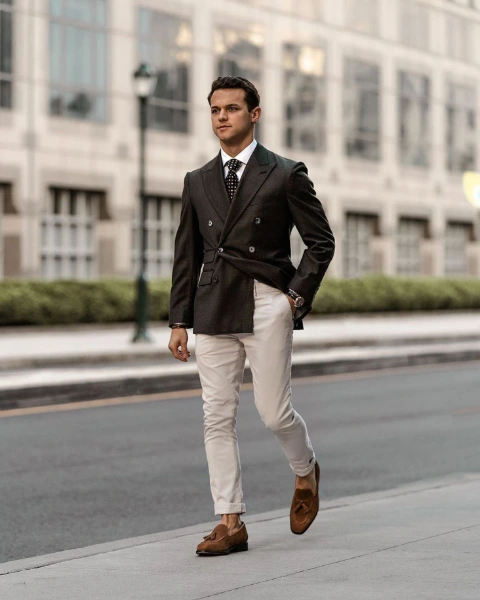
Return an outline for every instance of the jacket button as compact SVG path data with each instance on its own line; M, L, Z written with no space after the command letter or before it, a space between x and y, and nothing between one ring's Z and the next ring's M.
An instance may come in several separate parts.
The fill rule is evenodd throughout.
M260 217L256 217L254 221L256 223L254 224L259 224L261 223L261 219Z
M218 282L218 278L219 277L215 276L214 275L213 280L215 283Z
M219 252L219 253L223 252L223 248L221 247L219 248L218 248L217 252Z
M251 246L249 247L249 251L253 253L255 251L255 247Z
M212 226L213 224L213 223L210 219L208 222L208 226Z

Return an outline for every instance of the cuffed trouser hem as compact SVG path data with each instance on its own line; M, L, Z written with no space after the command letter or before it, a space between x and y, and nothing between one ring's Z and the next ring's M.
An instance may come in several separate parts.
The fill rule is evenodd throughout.
M301 477L303 477L307 475L313 470L315 465L316 459L315 455L314 454L307 468L302 469L294 468L290 463L290 466L293 472L297 475Z
M226 503L224 504L215 504L214 507L215 515L232 514L242 514L246 512L245 503Z

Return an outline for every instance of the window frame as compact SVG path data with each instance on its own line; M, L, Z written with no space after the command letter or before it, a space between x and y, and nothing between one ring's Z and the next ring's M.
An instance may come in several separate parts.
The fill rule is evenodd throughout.
M397 143L398 163L403 167L422 169L430 169L432 166L432 135L433 113L432 82L432 77L426 73L399 67L397 71L396 86L397 84ZM420 105L420 111L423 107L427 107L427 119L425 119L427 126L427 135L423 134L417 127L415 130L419 135L411 141L409 140L404 141L402 117L404 113L404 103L406 100L412 103L417 107ZM418 81L422 80L427 83L428 94L419 99L414 93L408 94L404 92L404 86L402 86L402 76L417 78ZM424 151L425 162L414 162L414 158L408 158L420 151ZM405 127L406 133L409 129Z
M415 0L402 0L399 6L400 13L399 24L399 40L408 47L427 52L430 51L432 40L432 27L431 8ZM425 31L422 33L418 26L420 17L425 18ZM416 26L415 37L411 37L412 27L412 23Z
M374 272L374 267L373 242L374 238L378 236L379 218L378 214L351 210L345 213L343 235L343 278L348 279L361 277ZM353 218L356 226L354 239L349 235L350 231L350 222ZM361 248L366 246L367 252L362 254Z
M476 86L448 80L445 87L445 146L446 150L445 163L446 170L450 173L462 173L468 170L475 171L478 161L478 144L477 140L478 130L478 115L477 110L478 96ZM457 123L458 113L462 113L466 123L468 122L469 116L473 116L473 131L472 135L473 143L473 155L472 162L464 166L460 165L461 161L457 156L462 154L462 148L455 147L455 139L458 135L459 130ZM452 99L460 89L464 92L471 93L473 100L471 105L467 102L461 102Z
M148 100L148 107L147 126L152 130L164 133L169 133L178 135L189 135L192 131L192 105L193 73L194 46L193 42L188 46L189 58L187 81L187 101L162 98L153 93ZM151 56L146 57L142 53L142 44L147 44L158 43L158 36L154 35L150 36L143 36L141 29L142 11L148 12L158 16L164 15L187 23L193 37L193 19L183 14L176 14L168 11L147 6L138 6L136 12L137 17L136 30L137 56L139 62L147 61L157 69L157 59ZM186 126L185 130L181 129L159 127L155 125L154 110L163 108L172 111L186 111ZM167 47L170 53L173 49L179 50L180 46ZM161 47L165 49L166 45Z
M382 67L379 61L357 57L348 54L343 57L342 95L343 137L344 155L350 160L361 160L376 164L381 162L383 153L382 134L383 103L382 88ZM348 126L348 106L354 96L353 92L359 95L360 101L362 93L376 94L377 98L376 130L362 132L359 126L358 120L359 114L353 116L356 120L355 126L350 132ZM357 87L358 81L356 81L355 74L352 69L351 80L347 81L349 76L347 67L348 63L375 68L377 83L362 83ZM376 144L372 155L368 157L368 152L363 154L359 149L355 150L354 146L359 144Z
M419 217L403 216L403 215L398 218L395 240L396 242L396 274L400 276L418 276L422 275L423 264L422 249L422 241L428 238L428 230L429 226L428 219ZM407 227L409 231L402 231L402 224ZM418 233L418 235L413 234Z
M89 123L106 124L110 122L110 107L109 96L110 76L108 67L109 61L109 42L108 27L110 15L110 5L109 0L105 0L105 15L104 24L97 24L92 21L87 22L67 17L63 14L59 16L55 15L53 9L53 1L49 0L49 44L48 113L50 118L57 118ZM102 88L91 84L91 80L98 78L97 65L98 61L96 52L92 52L89 67L91 76L89 84L79 85L72 85L64 83L68 69L66 45L67 45L67 32L69 28L89 32L90 35L98 34L103 36L104 56ZM103 113L100 117L90 113L84 116L73 114L67 111L65 98L68 94L87 95L103 102ZM58 83L53 80L52 68L54 61L52 45L54 26L58 26L59 34L59 43L61 50L58 65L60 65L60 75ZM57 113L52 109L53 95L56 91L60 95L61 112ZM92 14L94 14L95 0L88 0L92 8ZM58 0L63 8L65 0Z
M228 51L223 53L218 52L218 33L225 33L229 31L235 32L244 38L248 35L259 35L262 39L261 44L257 46L253 42L251 45L260 49L258 58L255 63L255 68L250 70L257 71L259 77L250 79L258 89L260 89L264 74L265 48L265 36L263 30L261 32L254 24L250 28L246 25L245 27L217 22L214 27L214 58L218 75L222 76L222 62L228 60L232 61L238 59L240 55L236 55ZM245 76L242 71L242 76ZM244 59L246 63L248 61Z
M149 279L160 279L170 277L172 272L175 247L175 238L180 219L181 207L181 197L170 195L147 194L147 216L145 224L147 229L146 252L146 272ZM134 206L131 229L132 240L131 249L131 270L134 277L138 275L140 269L141 247L140 249L141 238L140 233L141 229L140 206ZM170 219L164 218L170 215Z
M445 225L444 244L444 272L445 276L469 276L468 243L473 240L473 224L469 222L464 222L452 220L448 220ZM452 256L452 250L454 254L459 245L459 240L453 240L449 234L449 230L452 231L452 229L463 229L465 233L464 239L465 243L462 247L463 250L461 259L463 262L464 268L459 270L455 267L460 263L457 256Z
M2 0L0 0L0 23L4 18L4 14L10 14L10 54L11 68L10 72L1 70L2 60L2 51L1 38L0 41L0 110L12 110L15 108L14 87L15 59L15 50L14 46L15 32L15 5L14 0L9 5ZM8 93L9 101L2 105L2 94L1 89L6 81L9 85L5 86L5 89L9 89Z
M105 191L53 185L48 187L47 203L42 212L40 222L40 277L44 280L73 279L78 280L93 280L98 278L99 248L98 231L98 222L100 218L102 200L105 196ZM75 212L79 207L77 195L83 195L86 208L89 200L92 213L82 210L72 213L72 202L74 198ZM77 242L85 239L90 238L90 244L82 244ZM77 272L73 273L71 269L72 264L76 265ZM56 274L56 267L60 263L60 274ZM75 236L77 244L69 243ZM84 265L83 274L80 267L82 263ZM90 272L88 272L87 264L90 264ZM72 230L76 232L73 236ZM63 209L68 206L68 210Z
M291 74L300 71L297 63L294 68L288 69L285 64L286 53L289 47L295 51L297 61L302 48L306 48L323 52L324 56L323 69L323 74L304 74L304 77L315 81L315 86L322 94L322 98L314 108L324 111L323 122L321 114L319 117L319 131L315 133L315 142L313 148L308 148L298 139L298 135L304 130L299 125L295 126L296 120L303 116L313 114L312 112L308 113L294 113L290 119L288 116L288 101L287 94L284 92L283 101L283 144L285 148L294 149L322 154L327 153L327 144L328 130L327 126L328 118L328 80L327 51L326 44L322 43L314 44L284 41L282 44L282 75L284 86L284 91L288 89L288 78ZM293 141L289 143L289 132L293 137ZM311 120L309 120L310 127L312 125Z
M474 23L470 20L459 14L447 12L445 15L446 24L445 25L446 32L445 39L445 55L449 58L457 61L466 62L470 62L474 61L473 57L474 51L474 38L475 34Z

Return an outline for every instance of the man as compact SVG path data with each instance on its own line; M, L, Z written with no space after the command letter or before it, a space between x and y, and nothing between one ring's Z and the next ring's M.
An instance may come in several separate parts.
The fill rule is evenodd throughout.
M213 130L220 142L220 152L214 159L185 177L180 221L175 240L169 323L172 330L168 347L176 359L186 362L189 358L187 329L192 327L196 338L195 353L202 390L205 444L215 515L221 515L221 522L197 547L197 555L219 555L248 549L246 528L240 517L246 510L242 498L241 469L235 428L240 386L243 380L245 357L250 361L256 406L265 425L275 434L296 476L290 515L290 526L293 533L304 534L317 515L319 503L318 488L320 472L304 421L292 407L290 379L293 330L303 329L302 319L310 312L314 298L334 253L334 237L304 164L284 158L266 149L254 139L254 128L261 115L260 98L254 85L242 77L220 77L213 83L208 99ZM298 268L290 260L290 233L295 224L306 246Z

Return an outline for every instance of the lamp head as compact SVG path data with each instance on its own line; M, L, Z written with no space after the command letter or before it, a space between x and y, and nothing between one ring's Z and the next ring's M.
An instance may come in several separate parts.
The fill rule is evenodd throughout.
M147 63L141 63L133 75L133 83L135 94L140 98L146 98L152 95L156 86L158 75L157 71Z

